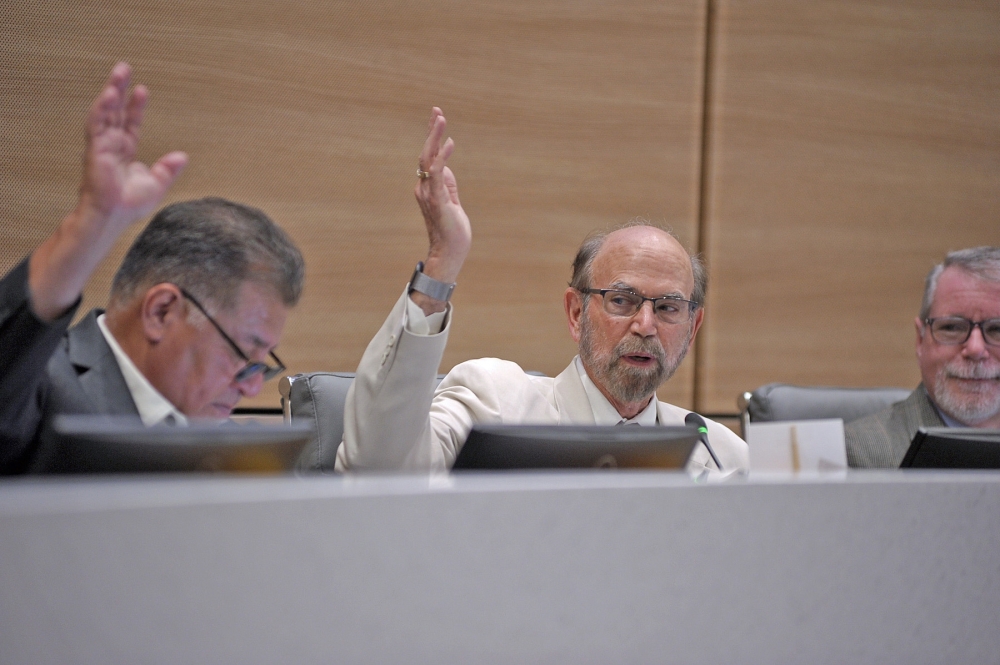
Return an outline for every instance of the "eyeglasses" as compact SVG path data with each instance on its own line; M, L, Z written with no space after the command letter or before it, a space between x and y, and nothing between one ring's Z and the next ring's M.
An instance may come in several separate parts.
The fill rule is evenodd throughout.
M965 343L969 338L973 329L979 327L986 344L995 346L1000 345L1000 318L990 319L979 321L973 321L963 317L949 316L950 317L928 318L923 321L929 326L932 338L938 343L944 345L960 345Z
M252 361L239 347L235 342L222 328L193 296L183 288L177 286L183 296L198 308L198 309L215 328L240 358L246 361L246 365L235 374L235 381L239 383L247 380L261 373L265 381L273 378L286 370L285 366L272 350L268 353L277 365L271 366L265 363Z
M581 293L598 295L602 297L604 310L609 314L621 317L630 317L635 315L646 301L651 301L653 310L659 320L665 323L674 324L685 322L701 304L674 296L665 296L654 298L645 297L630 291L618 289L581 289Z

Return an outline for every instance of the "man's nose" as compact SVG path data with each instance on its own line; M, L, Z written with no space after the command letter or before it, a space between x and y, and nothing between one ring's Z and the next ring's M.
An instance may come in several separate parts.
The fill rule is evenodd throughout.
M261 391L264 383L263 373L258 373L242 381L236 381L235 384L241 395L245 397L254 397Z
M983 358L987 356L989 352L985 339L979 326L974 326L968 338L962 346L962 352L963 357L972 358Z
M969 337L962 346L962 353L963 357L978 359L985 358L989 353L989 349L987 345L980 326L974 326L970 333Z
M651 301L643 301L638 311L633 315L630 328L632 332L644 337L652 336L656 334L656 327L657 319Z

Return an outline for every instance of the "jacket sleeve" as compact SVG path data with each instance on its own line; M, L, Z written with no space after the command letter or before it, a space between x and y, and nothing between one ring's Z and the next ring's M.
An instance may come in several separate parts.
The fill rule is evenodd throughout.
M36 439L48 390L46 367L62 340L79 305L79 301L59 319L50 323L40 320L31 309L28 285L28 259L26 258L0 280L0 373L0 473L16 472Z
M336 466L337 470L373 469L422 471L431 470L446 470L448 466L440 445L436 442L430 421L430 410L436 384L436 377L446 344L450 325L450 315L442 332L426 336L413 334L406 330L405 290L381 328L369 344L363 356L346 400L344 418L344 439L338 451Z

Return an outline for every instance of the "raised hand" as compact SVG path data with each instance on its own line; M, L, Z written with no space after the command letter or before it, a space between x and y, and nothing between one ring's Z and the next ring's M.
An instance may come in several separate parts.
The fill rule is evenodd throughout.
M187 162L187 156L182 152L172 152L162 157L150 167L134 160L137 150L141 125L149 91L141 84L128 94L131 72L129 65L123 62L115 65L102 91L91 106L86 123L87 144L84 159L84 171L81 185L79 206L84 213L90 212L115 227L128 225L152 212Z
M446 128L446 120L440 108L434 107L430 117L428 135L419 159L419 172L415 195L423 215L429 238L429 250L424 273L442 282L455 282L471 246L471 224L459 201L456 179L446 162L454 150L454 142L450 137L442 143Z
M93 102L87 117L84 168L76 207L32 254L29 264L28 286L33 310L42 320L55 320L75 302L94 269L126 227L152 212L188 161L184 152L170 152L148 167L135 159L148 92L144 86L138 86L128 95L131 69L126 63L118 63L113 69L102 91Z

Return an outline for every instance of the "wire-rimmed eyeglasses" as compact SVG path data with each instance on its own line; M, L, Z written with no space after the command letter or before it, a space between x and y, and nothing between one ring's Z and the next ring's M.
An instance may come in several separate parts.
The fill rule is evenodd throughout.
M697 310L699 303L674 296L664 296L651 298L623 289L590 289L580 289L581 293L598 295L602 298L604 310L609 314L621 317L630 317L635 315L640 309L645 301L651 301L653 310L659 320L665 323L676 324L689 320L691 314Z
M272 350L268 353L276 364L272 366L262 362L252 361L204 308L198 300L182 287L177 286L184 297L197 307L197 308L215 328L238 356L246 362L245 366L236 373L235 382L243 382L258 374L262 374L265 381L275 377L286 370L285 366Z

